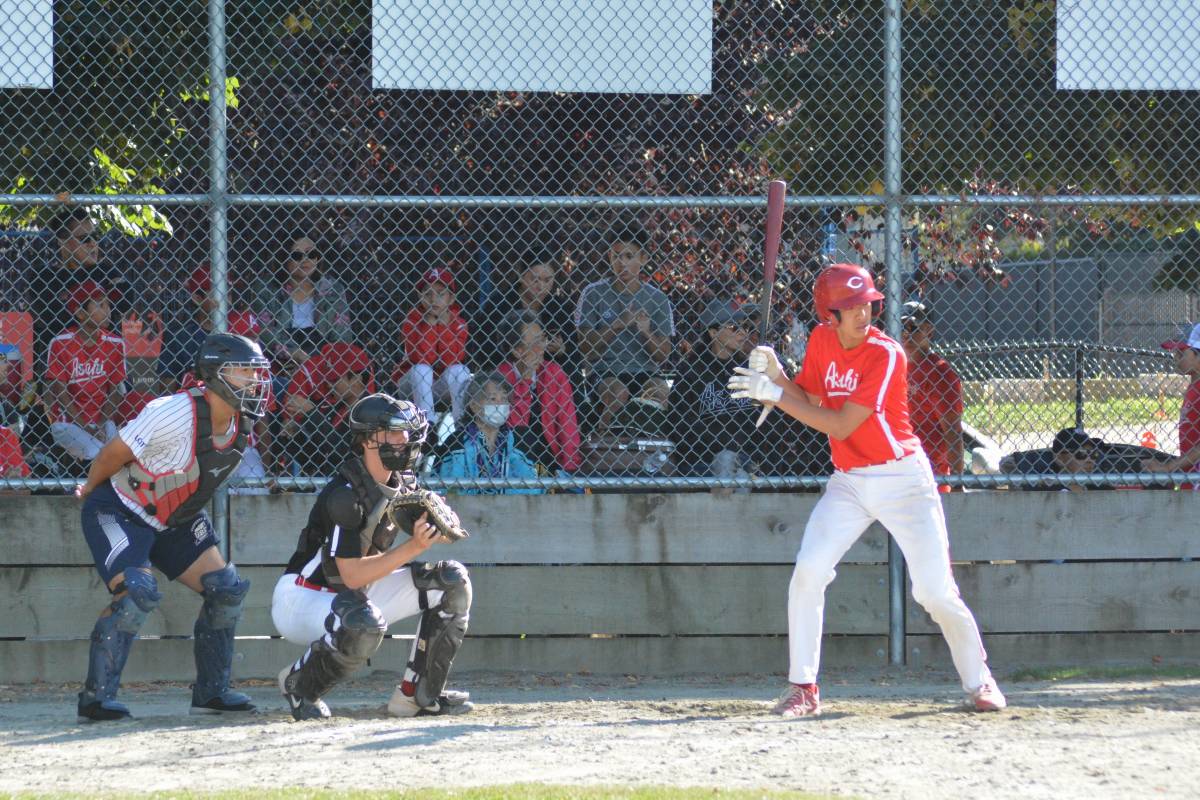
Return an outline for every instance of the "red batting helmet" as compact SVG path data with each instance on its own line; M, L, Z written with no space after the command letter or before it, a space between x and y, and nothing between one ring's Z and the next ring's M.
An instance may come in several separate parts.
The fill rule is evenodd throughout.
M866 303L885 299L884 295L876 289L871 274L861 266L847 263L831 265L823 270L816 279L813 290L814 304L819 323L827 323L831 321L831 312L835 310L844 310Z

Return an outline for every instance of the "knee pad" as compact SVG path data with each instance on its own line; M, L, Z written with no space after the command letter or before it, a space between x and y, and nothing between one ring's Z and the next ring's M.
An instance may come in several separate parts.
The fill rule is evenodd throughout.
M218 570L204 574L201 578L204 601L201 613L210 627L217 630L226 629L235 627L241 616L244 599L250 588L250 582L239 576L235 566L231 563Z
M360 591L347 590L338 593L334 600L331 613L326 621L326 628L330 631L333 644L339 653L355 662L364 662L378 650L387 628L387 623L380 609Z
M117 630L127 633L136 634L150 613L160 605L162 594L158 591L157 582L150 570L144 567L126 569L124 575L123 584L118 588L126 594L111 604L112 614L112 623Z
M414 585L421 591L438 590L444 594L437 609L445 615L467 617L472 603L473 591L467 568L459 562L450 560L428 564L413 564L412 571Z

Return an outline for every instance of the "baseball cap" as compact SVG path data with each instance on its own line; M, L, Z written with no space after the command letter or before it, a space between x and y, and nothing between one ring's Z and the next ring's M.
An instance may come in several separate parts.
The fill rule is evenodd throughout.
M919 301L907 301L902 307L900 317L901 322L933 322L933 316L931 308L923 302Z
M320 351L321 365L321 379L331 383L343 377L349 373L362 373L371 371L371 360L366 351L354 344L343 342L336 342L325 345Z
M251 337L256 337L261 333L262 327L257 316L252 311L230 311L228 318L228 332L237 335Z
M1200 323L1192 326L1186 336L1181 336L1177 339L1168 341L1162 343L1161 347L1165 349L1175 351L1188 349L1190 348L1200 350Z
M107 297L111 301L116 299L118 295L113 291L106 291L104 287L94 280L88 279L74 286L68 294L66 305L69 314L74 314L89 301L96 298Z
M742 321L750 316L745 306L733 308L730 300L715 299L708 304L701 313L699 319L702 327L706 329L732 322Z
M1085 446L1098 446L1103 444L1102 440L1089 436L1085 430L1080 428L1061 429L1055 436L1051 448L1052 452L1073 451Z
M419 291L433 283L442 283L452 290L456 288L453 273L449 268L443 267L435 267L425 272L418 282L417 287Z

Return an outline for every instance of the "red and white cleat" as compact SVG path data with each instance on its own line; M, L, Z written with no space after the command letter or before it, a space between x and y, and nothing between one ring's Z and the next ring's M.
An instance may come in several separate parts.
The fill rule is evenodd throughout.
M979 687L969 693L969 703L977 712L987 712L1003 710L1007 707L1006 699L998 687L994 679L990 678Z
M821 712L818 684L790 684L780 697L772 710L773 714L790 718L809 716L818 716Z

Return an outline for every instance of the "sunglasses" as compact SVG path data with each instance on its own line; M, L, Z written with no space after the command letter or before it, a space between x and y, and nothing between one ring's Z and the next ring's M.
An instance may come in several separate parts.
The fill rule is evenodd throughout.
M300 261L308 259L315 260L319 258L319 254L316 249L308 251L300 251L296 250L289 253L289 259L293 261Z

